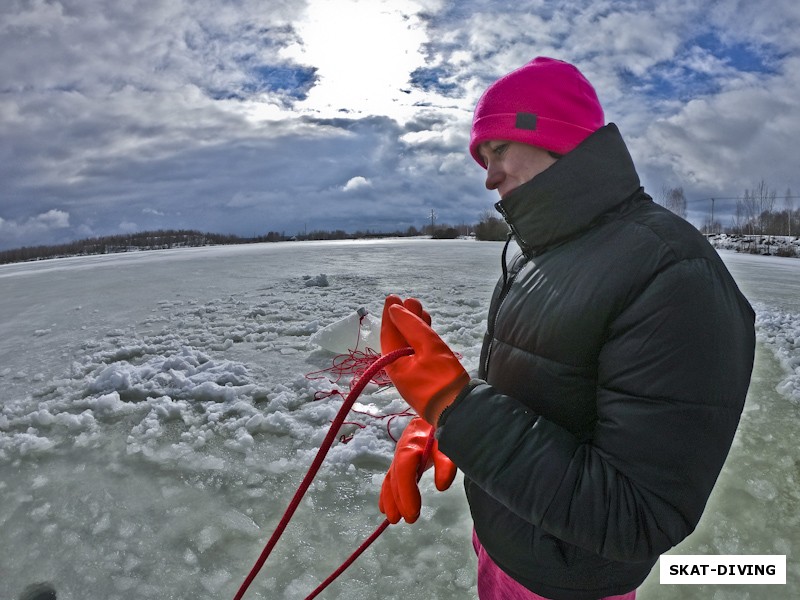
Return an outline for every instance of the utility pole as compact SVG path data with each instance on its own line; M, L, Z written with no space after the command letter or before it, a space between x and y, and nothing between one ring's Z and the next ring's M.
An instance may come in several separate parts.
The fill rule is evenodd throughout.
M430 212L431 226L431 235L433 236L435 229L435 222L436 216L435 212L432 208Z
M712 230L714 230L714 208L715 200L712 196L711 201L711 216L710 229L711 229L710 233L716 233Z

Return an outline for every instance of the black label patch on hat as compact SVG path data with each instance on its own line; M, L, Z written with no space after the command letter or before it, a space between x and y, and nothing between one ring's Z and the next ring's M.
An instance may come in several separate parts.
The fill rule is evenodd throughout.
M537 126L537 115L532 113L518 112L516 114L516 118L515 127L518 129L532 130L536 130Z

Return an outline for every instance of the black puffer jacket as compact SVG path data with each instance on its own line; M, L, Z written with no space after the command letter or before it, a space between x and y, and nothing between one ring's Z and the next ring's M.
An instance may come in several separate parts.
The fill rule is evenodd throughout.
M515 579L540 595L557 600L591 600L632 590L641 584L661 554L684 539L696 526L730 448L748 389L754 354L754 313L715 251L690 224L657 205L642 190L629 153L613 123L599 130L557 163L497 203L522 249L493 295L479 375L441 416L437 433L441 449L464 472L466 490L478 537L490 556Z

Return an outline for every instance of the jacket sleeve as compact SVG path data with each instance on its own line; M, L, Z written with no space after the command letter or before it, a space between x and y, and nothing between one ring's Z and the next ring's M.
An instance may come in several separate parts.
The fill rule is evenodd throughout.
M577 440L571 433L483 382L467 388L439 421L439 446L473 482L520 517L560 539L614 560L635 561L655 557L683 540L695 528L729 451L740 417L752 369L754 347L753 312L723 268L704 258L680 261L655 276L640 295L608 325L607 335L597 360L597 423L591 440Z

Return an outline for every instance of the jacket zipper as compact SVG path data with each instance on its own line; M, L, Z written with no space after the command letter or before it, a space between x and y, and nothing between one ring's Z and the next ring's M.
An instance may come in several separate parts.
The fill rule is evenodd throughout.
M508 278L504 280L504 284L498 301L497 308L490 322L490 328L488 332L489 338L486 356L484 363L484 372L488 377L488 369L494 343L494 334L501 310L513 284L517 276L528 263L528 259L525 255L525 262L517 268ZM503 268L505 273L506 268L504 263ZM502 258L505 260L505 251ZM510 243L510 236L507 243Z
M526 246L524 239L520 236L517 230L513 224L510 220L507 213L502 205L502 201L498 201L495 205L496 210L501 214L509 227L513 235L517 240L520 246L523 250Z
M501 309L505 300L516 277L522 267L518 268L515 273L508 276L506 260L506 252L512 237L516 237L521 247L524 247L524 242L509 218L507 213L502 205L502 200L494 204L495 208L503 217L510 229L510 233L507 239L502 255L503 288L499 297L497 307L493 317L490 322L488 333L489 336L487 352L483 367L485 375L488 377L488 368L494 344L494 334Z

